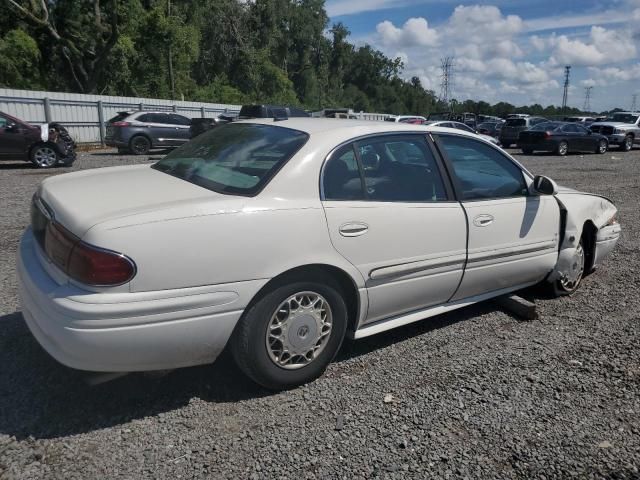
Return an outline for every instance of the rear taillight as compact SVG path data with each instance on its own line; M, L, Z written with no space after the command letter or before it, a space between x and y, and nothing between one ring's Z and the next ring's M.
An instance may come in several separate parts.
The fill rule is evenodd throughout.
M551 132L547 131L546 131L544 135L545 139L549 139L551 136Z
M123 121L116 121L111 124L111 126L122 127L130 126L131 125L129 122Z
M73 279L85 284L95 286L112 286L124 284L129 281L135 276L136 270L134 262L126 256L116 252L95 247L86 243L55 222L50 222L47 228L44 244L45 251L53 263Z

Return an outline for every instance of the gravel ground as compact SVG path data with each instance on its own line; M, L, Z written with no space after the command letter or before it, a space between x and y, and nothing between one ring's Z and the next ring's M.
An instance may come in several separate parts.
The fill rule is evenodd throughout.
M215 365L179 370L161 378L133 375L94 387L86 386L80 373L59 365L38 346L23 322L18 303L14 261L19 236L28 222L28 203L37 184L48 175L66 171L42 172L23 164L0 163L0 414L0 478L38 479L43 478L347 478L640 478L640 339L639 244L640 152L560 157L546 155L516 156L534 172L547 174L564 185L606 195L619 207L624 233L616 251L596 273L585 279L579 291L571 298L547 299L534 290L525 293L538 304L539 320L522 322L488 302L356 342L347 342L322 379L294 391L272 394L245 380L226 354ZM149 159L114 155L109 151L82 153L72 170L141 162Z

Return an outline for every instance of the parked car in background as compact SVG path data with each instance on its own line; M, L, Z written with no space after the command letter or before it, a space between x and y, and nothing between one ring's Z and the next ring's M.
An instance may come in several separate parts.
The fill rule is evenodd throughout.
M517 143L520 132L524 131L540 123L548 122L547 119L539 117L523 116L523 114L511 114L503 125L498 138L500 143L504 148L508 148Z
M594 117L582 116L576 116L572 117L564 117L563 121L566 122L578 123L587 124L593 123L596 119Z
M478 125L477 129L477 133L490 136L496 139L498 139L500 132L502 128L503 122L485 122Z
M436 112L428 115L427 120L430 121L442 121L447 120L462 123L468 126L475 131L477 124L477 118L475 114L470 112L457 113L451 112Z
M209 130L223 124L229 123L233 119L226 117L221 116L216 118L192 118L190 126L190 138L194 138L208 130Z
M322 374L347 335L359 339L542 282L554 295L570 295L615 246L622 230L616 219L616 207L603 197L558 187L550 178L533 175L507 153L465 131L385 122L294 118L280 122L269 119L235 122L212 129L155 163L97 169L44 179L33 198L31 224L20 241L17 270L23 318L37 340L52 356L70 367L89 371L124 372L168 369L212 362L227 346L242 371L266 388L281 389L308 383Z
M116 147L119 153L132 153L136 155L148 154L151 149L177 147L189 141L191 137L190 127L191 119L182 115L170 112L154 111L129 111L120 112L106 123L106 131L105 142L107 146Z
M640 113L634 112L617 112L604 121L592 123L589 128L593 132L606 136L610 145L618 146L621 151L630 151L634 144L640 143Z
M499 145L498 140L494 137L489 135L483 134L462 123L453 121L429 121L424 124L435 127L452 128L458 130L464 131L470 133L477 134L481 138L495 145Z
M395 122L413 124L423 124L426 122L426 118L422 116L407 116L400 115L398 116L389 116L385 118L385 121L390 122Z
M0 112L0 160L17 160L30 161L36 168L49 168L59 166L71 166L76 158L75 143L65 127L58 123L42 124L37 126L29 124L13 116Z
M253 104L251 105L243 105L237 118L240 119L263 118L278 118L301 117L310 117L311 115L306 111L296 107L279 105L271 105Z
M544 122L536 125L528 130L519 133L518 146L524 154L530 154L536 151L554 152L559 155L563 156L570 152L589 152L603 154L607 152L608 146L608 142L605 136L591 132L589 129L577 123L559 122Z

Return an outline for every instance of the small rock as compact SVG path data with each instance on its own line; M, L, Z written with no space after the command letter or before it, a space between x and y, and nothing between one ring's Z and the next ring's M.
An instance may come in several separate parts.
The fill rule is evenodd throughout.
M395 397L391 394L385 394L385 395L383 399L383 402L387 404L395 401Z
M336 420L335 430L337 431L341 431L344 427L344 416L339 414Z
M607 448L611 448L614 446L608 441L607 440L600 442L598 445L599 448L603 448L603 449Z

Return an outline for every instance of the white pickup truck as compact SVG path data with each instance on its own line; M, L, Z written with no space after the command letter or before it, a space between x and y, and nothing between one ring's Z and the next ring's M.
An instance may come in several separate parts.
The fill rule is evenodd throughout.
M604 121L592 123L590 126L591 131L606 136L610 146L617 145L621 151L630 151L635 143L640 143L640 113L632 112L617 112Z

